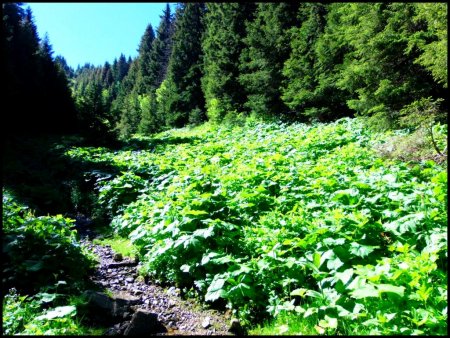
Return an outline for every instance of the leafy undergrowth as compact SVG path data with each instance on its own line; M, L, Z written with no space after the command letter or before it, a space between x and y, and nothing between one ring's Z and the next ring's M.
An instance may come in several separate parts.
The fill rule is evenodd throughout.
M3 335L10 335L101 335L106 329L102 328L89 327L83 324L78 309L86 304L87 300L79 296L73 296L67 297L67 295L43 292L38 293L32 296L18 294L15 289L11 289L7 295L3 298Z
M93 257L80 245L76 237L76 232L72 230L73 220L65 218L61 215L36 217L33 210L17 201L15 197L10 191L3 189L3 206L2 219L3 227L2 246L3 250L2 277L2 333L6 335L24 334L29 335L65 335L92 334L98 331L81 325L81 309L86 300L82 300L80 295L85 285L85 278L94 263Z
M112 151L105 148L73 148L66 153L70 159L116 167L122 174L97 180L99 202L113 217L112 226L117 234L128 237L138 249L144 264L143 272L162 282L173 283L215 304L224 301L242 321L250 326L264 319L275 318L273 333L301 331L297 334L446 334L447 328L447 168L432 161L408 162L380 158L374 148L388 139L385 134L371 134L357 119L342 119L334 123L307 125L302 124L248 123L242 127L215 127L206 125L193 129L183 129L162 133L153 138L135 137L123 151Z

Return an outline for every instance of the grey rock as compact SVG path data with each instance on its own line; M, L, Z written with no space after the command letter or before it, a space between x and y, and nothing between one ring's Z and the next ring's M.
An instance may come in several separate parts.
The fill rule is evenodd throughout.
M89 290L85 293L88 297L88 306L93 317L105 319L103 321L109 322L120 319L123 319L125 314L130 311L130 307L139 303L139 298L123 293L119 292L112 297L112 298L104 293Z
M139 310L133 314L131 321L124 333L124 335L152 334L159 333L167 333L167 328L159 322L157 318L157 314L147 311L143 310Z
M210 317L205 317L201 324L204 329L206 329L211 326L211 321Z
M120 253L115 253L113 258L114 260L114 261L118 262L123 260L123 255Z
M176 288L172 286L173 287L171 287L167 290L167 294L174 296L178 296L180 293L180 289Z
M119 329L114 326L115 327L111 327L105 331L103 335L110 336L119 336L121 334Z
M137 265L134 261L128 260L124 261L118 262L113 262L106 265L107 268L114 268L130 266L135 266Z

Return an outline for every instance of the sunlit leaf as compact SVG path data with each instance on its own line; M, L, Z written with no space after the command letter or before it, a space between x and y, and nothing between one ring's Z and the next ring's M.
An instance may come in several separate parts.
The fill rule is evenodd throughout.
M364 258L365 257L372 253L375 249L379 248L379 246L360 245L359 243L353 242L351 244L350 250L349 250L353 255Z
M221 297L223 298L227 293L223 288L224 285L226 281L226 279L222 278L215 278L210 285L207 290L205 297L205 301L214 301Z
M37 317L34 319L39 320L50 320L56 318L64 317L68 315L74 315L76 312L76 307L74 306L61 306L49 311L45 314Z
M389 284L377 284L377 288L380 294L381 293L392 293L396 294L401 297L404 297L405 286L396 286Z
M379 292L378 291L374 286L367 284L355 290L354 290L350 293L353 298L358 299L370 297L377 297L379 296Z
M304 297L307 291L307 289L301 288L293 290L290 294L292 296L297 296Z

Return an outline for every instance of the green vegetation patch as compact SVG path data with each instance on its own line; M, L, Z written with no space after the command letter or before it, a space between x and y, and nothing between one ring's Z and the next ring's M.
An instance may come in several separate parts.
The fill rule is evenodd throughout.
M86 284L86 278L90 269L95 262L85 249L79 243L76 236L76 232L72 228L74 221L61 215L36 217L33 210L18 202L10 191L3 189L3 211L2 218L4 235L3 236L2 291L4 295L2 302L2 333L6 335L22 334L27 335L75 335L98 334L100 329L86 327L82 322L83 317L82 312L83 306L86 302L80 294Z
M103 246L110 245L114 252L122 254L125 257L133 257L137 254L137 250L129 239L115 236L116 237L110 238L94 239L93 243L96 244L105 245Z
M60 281L68 282L72 285L83 281L93 263L84 252L83 248L78 242L75 229L73 230L74 220L59 215L53 216L34 216L34 211L18 202L8 190L4 189L2 198L3 206L2 220L4 233L2 238L3 250L3 278L2 289L5 294L10 287L14 287L21 292L32 293L38 292L41 287L52 285Z
M123 170L112 179L97 182L100 203L113 212L112 226L116 233L131 240L143 258L143 271L154 278L194 291L207 302L214 304L225 303L244 323L251 324L265 319L286 317L298 320L301 334L444 334L447 327L447 175L445 167L431 160L406 162L379 157L376 148L388 139L385 134L371 133L359 120L345 118L329 124L313 124L249 123L241 127L215 127L207 125L192 130L186 128L159 134L152 138L138 137L141 147L118 151L74 148L65 153L76 160L91 154L86 160L105 161Z

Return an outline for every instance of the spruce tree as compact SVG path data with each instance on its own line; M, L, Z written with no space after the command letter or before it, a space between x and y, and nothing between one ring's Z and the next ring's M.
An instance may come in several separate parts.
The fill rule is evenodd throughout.
M140 120L140 112L138 100L138 95L136 85L139 74L139 68L138 57L132 61L127 74L121 82L118 82L117 96L112 103L112 112L119 120L119 122L115 128L118 132L121 138L128 138L131 134L136 132L138 124Z
M156 100L155 93L151 92L147 95L139 95L139 102L141 113L141 118L138 126L137 131L142 134L147 135L151 134L159 130L160 126L157 121L155 112L157 111Z
M351 114L345 103L348 93L343 92L336 87L336 77L335 64L342 61L342 56L346 49L346 45L341 36L336 37L331 41L323 40L322 36L327 24L328 5L319 3L305 3L300 6L298 14L299 27L294 27L290 30L291 40L291 53L283 68L285 79L283 83L282 98L286 105L291 109L294 116L300 119L309 119L328 120ZM333 13L330 14L328 26L332 26L334 19Z
M152 89L155 82L154 74L152 73L150 68L152 53L152 46L155 36L151 23L146 28L145 32L141 39L139 46L138 53L139 51L138 61L139 65L135 65L139 68L138 75L135 86L138 94L150 93Z
M73 69L68 65L66 59L61 55L59 55L55 57L55 62L59 69L63 71L67 78L67 79L71 79L74 77L75 73Z
M126 75L127 74L129 69L129 65L124 55L122 53L118 59L116 73L117 74L116 81L122 81L122 80Z
M205 5L201 3L186 3L181 5L177 8L176 23L176 29L173 38L173 48L168 68L168 79L173 85L175 94L170 99L169 114L165 119L169 126L178 127L185 126L188 122L199 123L205 120L206 116L204 112L205 99L201 88L202 66L202 61L203 54L201 46L201 40L204 32L203 17L205 10Z
M415 3L415 15L413 18L414 22L419 23L421 22L426 23L426 28L418 30L415 34L409 38L408 50L416 47L422 52L414 62L423 66L432 74L435 81L441 84L444 88L448 88L448 43L447 39L448 31L448 3Z
M202 79L202 89L205 96L208 118L217 122L221 122L225 115L243 111L243 105L247 100L245 94L244 89L239 81L239 62L240 55L244 47L243 39L245 36L245 21L251 20L255 7L254 3L208 3L205 18L205 35L202 43L202 47L204 55L204 75Z
M111 66L107 60L101 70L101 81L104 88L109 88L113 84L113 80L111 68Z
M246 46L242 52L241 57L241 74L239 79L247 93L248 97L247 101L244 105L253 113L260 115L278 115L287 112L288 109L281 99L280 87L283 80L283 75L282 73L283 65L289 56L290 50L288 30L296 23L296 15L299 5L296 3L258 3L254 21L248 23L247 28L247 34L244 40Z
M348 106L358 114L372 117L371 121L381 127L395 127L402 108L423 97L431 97L436 98L445 96L442 86L438 86L430 73L421 65L415 62L421 56L421 50L417 48L411 48L411 41L417 33L423 36L427 34L427 24L421 20L415 20L417 5L410 3L385 3L381 4L359 3L357 4L341 4L336 8L337 12L338 25L328 32L328 41L339 35L344 38L349 50L343 57L342 66L337 65L339 71L336 83L339 88L350 92L351 96L347 101ZM382 120L384 125L379 125Z
M157 37L153 40L152 47L151 60L149 66L150 77L154 79L152 86L153 90L159 87L166 77L167 69L172 48L173 20L169 4L167 4L166 8L163 12L160 23L157 30Z

